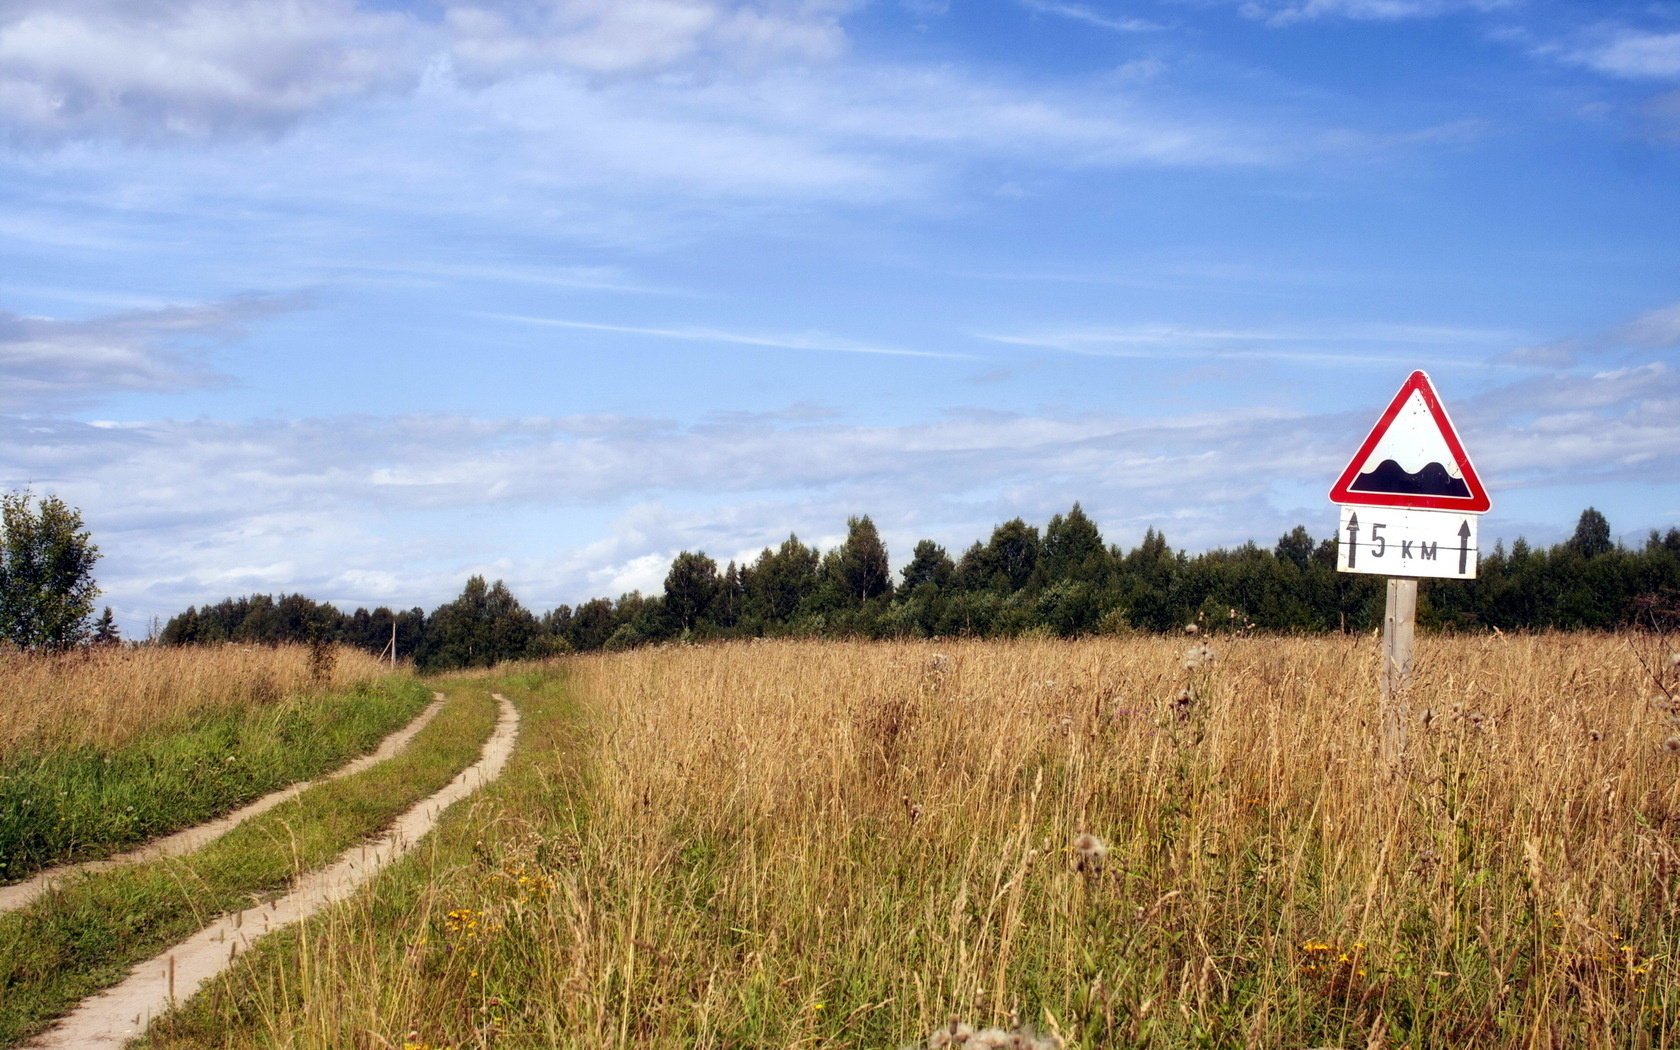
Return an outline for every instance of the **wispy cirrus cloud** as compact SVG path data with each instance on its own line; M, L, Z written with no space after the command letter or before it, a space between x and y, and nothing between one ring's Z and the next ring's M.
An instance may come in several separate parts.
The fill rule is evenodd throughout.
M1680 347L1680 301L1670 305L1646 312L1620 328L1617 333L1620 338L1629 344L1640 347L1659 349Z
M979 333L980 338L1010 346L1088 356L1168 360L1210 359L1291 361L1356 367L1440 363L1462 366L1476 362L1456 352L1472 346L1485 351L1509 343L1512 333L1500 330L1438 325L1368 323L1271 327L1218 327L1172 324L1145 324L1056 328L1014 333Z
M1517 6L1518 0L1244 0L1239 9L1245 16L1280 26L1321 19L1339 18L1360 21L1395 21L1434 17L1463 12L1488 12Z
M961 359L972 355L951 352L920 350L850 341L824 333L767 334L732 331L702 326L646 326L614 324L525 315L503 314L485 314L489 318L516 323L583 331L635 336L678 342L728 345L761 349L941 359Z
M1566 368L1612 351L1666 349L1680 347L1680 302L1645 312L1627 322L1615 325L1595 333L1516 348L1500 358L1501 362L1557 368Z
M1657 31L1626 26L1609 26L1596 29L1586 34L1586 39L1573 45L1553 45L1542 49L1566 62L1614 77L1631 80L1680 80L1680 31Z
M1112 31L1126 33L1154 32L1165 28L1159 23L1131 16L1111 14L1081 3L1069 2L1065 0L1019 0L1023 7L1035 13L1062 18Z
M739 5L708 0L558 0L547 3L478 2L450 4L443 14L455 67L471 80L492 80L526 72L563 69L598 75L642 74L697 64L755 65L771 61L829 61L844 52L847 40L838 18L858 5L850 0L764 0Z
M297 298L244 296L212 303L126 311L78 321L27 316L0 311L0 411L41 413L89 404L118 391L173 391L217 385L227 380L205 359L206 348L238 337L251 321L301 305Z

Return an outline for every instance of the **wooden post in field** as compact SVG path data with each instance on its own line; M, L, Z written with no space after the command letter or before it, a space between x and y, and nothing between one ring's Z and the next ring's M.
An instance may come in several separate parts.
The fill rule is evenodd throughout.
M394 671L397 658L396 622L394 616L391 628L390 648L391 656L391 666Z
M1391 577L1386 580L1386 596L1382 638L1382 668L1380 677L1382 692L1382 752L1385 762L1392 768L1403 762L1406 751L1410 710L1408 694L1413 664L1413 649L1417 595L1417 579Z

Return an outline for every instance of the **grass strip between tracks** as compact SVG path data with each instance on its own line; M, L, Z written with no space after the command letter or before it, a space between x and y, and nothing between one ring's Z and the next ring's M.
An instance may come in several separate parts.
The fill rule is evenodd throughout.
M506 891L529 897L552 892L552 874L577 858L544 846L557 826L574 828L584 821L590 741L562 673L552 667L490 678L478 689L499 691L520 705L521 737L506 772L482 792L444 814L428 843L382 872L352 900L266 938L190 1001L154 1022L140 1046L176 1050L206 1047L472 1045L474 1033L491 1039L489 1025L505 1023L484 1012L490 974L476 971L474 956L458 950L471 935L481 893ZM506 1032L509 1045L553 1045L555 1034L518 1033Z
M250 904L376 832L406 808L442 787L475 759L495 719L495 705L486 692L470 688L452 696L441 712L401 754L351 777L318 785L192 854L73 879L23 910L0 917L0 1044L9 1047L46 1026L82 998L121 979L128 969L200 929L215 915Z

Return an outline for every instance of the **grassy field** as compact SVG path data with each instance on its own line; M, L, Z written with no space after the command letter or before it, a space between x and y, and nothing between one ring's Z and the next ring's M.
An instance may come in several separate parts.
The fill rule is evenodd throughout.
M58 656L0 655L8 717L0 729L0 882L12 882L54 862L100 856L214 817L273 789L317 775L370 748L422 708L431 694L410 678L392 675L364 654L340 649L313 658L306 647L96 650Z
M118 980L128 968L192 934L221 913L238 910L377 833L406 808L444 785L476 758L496 713L486 691L462 688L400 754L353 775L321 784L241 825L205 848L183 857L139 863L70 880L22 910L0 916L0 1044L8 1047L68 1010L79 999Z
M4 682L7 717L0 725L0 760L28 751L32 753L85 746L109 752L140 736L152 735L157 727L211 714L270 705L284 697L308 691L342 691L386 675L385 666L364 651L343 647L328 649L328 658L313 657L309 646L222 646L210 647L122 647L82 649L62 654L33 655L0 649L0 682Z
M1421 639L1408 772L1395 778L1376 759L1376 645L1370 638L1213 640L1205 651L1179 639L927 644L761 643L587 657L509 684L526 709L528 731L508 776L444 827L432 849L392 869L356 902L257 952L152 1036L153 1046L844 1047L944 1046L936 1030L1032 1027L1041 1046L1122 1047L1680 1047L1680 743L1670 710L1676 674L1667 651L1647 638L1546 636Z

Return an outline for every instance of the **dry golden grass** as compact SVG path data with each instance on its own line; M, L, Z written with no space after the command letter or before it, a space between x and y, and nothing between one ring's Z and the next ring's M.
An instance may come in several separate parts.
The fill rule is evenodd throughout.
M346 689L381 676L381 664L367 653L349 648L334 648L330 671L321 678L312 672L310 649L305 646L257 647L227 645L212 647L91 648L58 655L29 655L0 649L0 689L7 716L0 724L0 761L24 749L41 750L85 744L113 750L148 729L202 713L274 701L310 689Z
M1298 1023L1272 1007L1321 998L1355 1028L1382 1027L1384 1010L1436 1007L1450 1045L1499 1028L1580 1038L1576 1025L1636 1028L1653 982L1672 976L1680 759L1662 747L1672 729L1647 702L1656 689L1623 639L1548 637L1425 641L1414 696L1413 776L1392 784L1376 758L1377 657L1372 641L1215 640L1213 664L1187 670L1185 641L987 644L932 646L778 645L651 653L579 662L580 690L610 711L598 819L583 850L586 877L632 907L579 910L565 983L578 1027L671 1010L723 1019L776 952L774 991L785 980L822 1002L863 972L899 1034L923 1033L952 1012L983 1023L1082 1015L1084 1029L1137 1039L1153 1011L1169 1011L1170 1042L1216 1028L1236 1043L1284 1042ZM698 848L719 856L704 881L707 907L687 907L665 887ZM1064 850L1081 831L1100 835L1110 851L1100 876L1076 873ZM664 1011L613 998L628 983ZM751 931L720 959L729 928ZM1228 1010L1237 985L1247 986L1241 1011ZM1333 946L1328 968L1307 945ZM811 1035L828 1028L812 1010Z
M1377 758L1377 645L1370 639L1212 639L1213 661L1186 667L1187 640L906 644L764 643L645 651L570 661L571 686L596 724L583 783L574 752L530 753L425 865L395 875L379 900L311 929L307 950L236 979L209 1031L286 1046L387 1045L415 1028L415 1042L455 1046L875 1047L920 1044L954 1016L978 1026L1030 1024L1082 1046L1637 1047L1680 1045L1680 757L1665 746L1675 728L1651 698L1675 683L1667 652L1638 637L1421 638L1409 772L1392 778Z

